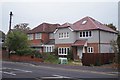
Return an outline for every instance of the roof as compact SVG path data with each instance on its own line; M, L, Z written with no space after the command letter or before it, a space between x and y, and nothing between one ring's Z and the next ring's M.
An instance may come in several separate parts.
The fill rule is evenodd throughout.
M64 28L72 26L72 24L71 24L67 22L59 26L57 27L59 28Z
M45 44L50 45L54 45L55 44L55 40L54 39L51 39L51 41L50 39L48 43Z
M91 30L98 29L111 32L117 32L112 29L108 27L94 19L90 17L85 17L83 18L82 19L78 21L73 24L72 29L76 30L74 31L85 30Z
M51 24L47 23L43 23L39 25L31 30L30 30L26 33L33 33L44 32L51 33L49 32L54 32L55 30L59 25L60 24Z
M71 45L74 46L84 46L87 40L77 40Z

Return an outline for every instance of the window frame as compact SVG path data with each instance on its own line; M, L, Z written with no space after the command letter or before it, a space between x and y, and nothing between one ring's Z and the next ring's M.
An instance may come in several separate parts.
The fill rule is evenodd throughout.
M94 47L87 47L87 53L94 53Z
M80 31L79 34L79 38L88 38L92 37L92 31Z
M35 39L41 39L41 33L35 33Z
M69 32L61 32L63 33L59 33L58 37L59 35L59 39L65 39L69 38Z
M59 47L58 50L58 55L68 55L70 48L71 47Z
M28 35L28 40L33 40L33 34L28 34L27 37Z

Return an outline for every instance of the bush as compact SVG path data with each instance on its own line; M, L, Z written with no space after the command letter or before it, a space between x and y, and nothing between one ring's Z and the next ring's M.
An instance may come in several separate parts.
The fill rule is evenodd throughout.
M42 55L45 62L52 63L57 63L57 65L59 61L57 56L54 55L49 53L43 53Z
M24 56L28 55L31 55L33 51L33 50L29 48L27 49L18 50L17 49L16 54L20 56L26 55Z
M37 58L42 58L42 55L39 51L35 50L34 50L32 55Z

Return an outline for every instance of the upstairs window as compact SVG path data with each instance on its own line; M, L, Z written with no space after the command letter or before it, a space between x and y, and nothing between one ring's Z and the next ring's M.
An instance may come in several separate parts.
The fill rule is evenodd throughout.
M91 37L92 35L91 31L81 31L79 37L80 35L80 39L81 38Z
M28 35L28 40L33 40L33 34L28 34L27 37Z
M41 39L41 33L35 33L35 39Z
M63 32L65 33L59 33L59 39L62 39L69 38L69 33L67 32Z

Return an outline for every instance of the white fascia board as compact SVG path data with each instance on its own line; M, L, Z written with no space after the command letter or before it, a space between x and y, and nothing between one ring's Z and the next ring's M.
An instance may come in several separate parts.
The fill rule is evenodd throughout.
M53 33L55 34L58 30L57 28Z
M67 27L72 31L74 31L71 27Z

